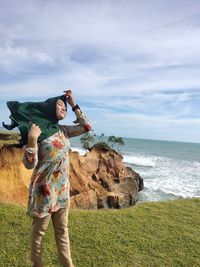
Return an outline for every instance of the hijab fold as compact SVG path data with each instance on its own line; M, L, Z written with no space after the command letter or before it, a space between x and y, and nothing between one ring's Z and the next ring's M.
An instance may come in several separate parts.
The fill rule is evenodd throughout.
M67 108L66 95L61 95L63 96L59 96L47 99L46 101L40 102L27 102L21 103L17 101L7 101L7 105L11 113L12 114L8 117L12 120L10 125L3 123L2 124L6 129L11 130L17 127L21 134L21 138L20 145L22 146L28 143L28 133L33 123L39 126L42 132L38 139L38 143L45 139L49 137L55 133L59 131L59 127L58 122L59 121L56 116L56 103L59 98L64 102Z

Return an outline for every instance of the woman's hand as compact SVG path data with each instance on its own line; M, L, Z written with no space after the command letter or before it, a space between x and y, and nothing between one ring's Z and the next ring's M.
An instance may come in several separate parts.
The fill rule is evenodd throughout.
M68 104L72 107L74 107L75 106L75 102L74 98L72 94L72 91L71 90L67 90L65 91L64 91Z
M40 127L35 124L32 124L32 125L29 131L28 136L28 146L31 147L37 147L37 142L38 138L40 135L42 131L41 131Z

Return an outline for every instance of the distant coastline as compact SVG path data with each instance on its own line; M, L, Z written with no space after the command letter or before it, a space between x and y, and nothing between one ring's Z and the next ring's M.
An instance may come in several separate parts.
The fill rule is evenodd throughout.
M132 137L128 137L122 136L122 138L128 139L132 139L140 141L140 140L145 141L160 142L164 142L168 143L171 142L180 143L184 143L195 144L200 145L200 142L186 141L172 140L158 139L140 138ZM0 131L9 131L4 128L5 127L0 126ZM14 131L19 132L18 128L15 128L11 131ZM105 134L104 138L107 139L108 139L109 136L106 136ZM101 136L99 135L97 135L97 138ZM80 138L79 136L78 138Z

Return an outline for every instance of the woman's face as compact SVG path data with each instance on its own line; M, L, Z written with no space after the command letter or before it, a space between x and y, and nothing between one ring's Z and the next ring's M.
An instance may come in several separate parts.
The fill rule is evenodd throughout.
M56 105L56 116L58 120L60 120L64 119L67 113L65 104L64 103L61 99L58 99Z

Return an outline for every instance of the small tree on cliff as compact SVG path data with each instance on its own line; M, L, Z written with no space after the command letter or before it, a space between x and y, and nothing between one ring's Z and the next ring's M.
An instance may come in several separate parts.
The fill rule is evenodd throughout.
M115 145L118 145L118 151L121 147L121 152L122 150L122 146L125 145L124 140L123 141L122 137L120 137L110 136L108 140L108 144L109 142L111 146L113 149Z
M114 146L117 145L117 150L120 150L122 153L122 146L126 144L124 142L122 138L123 137L119 137L111 136L109 137L107 142L104 141L104 133L101 134L99 138L95 140L96 134L91 134L88 132L87 131L80 139L80 141L82 145L83 149L88 150L90 150L92 145L94 145L94 143L99 144L97 145L107 149L110 146L113 150L114 148Z
M104 142L104 136L105 136L103 132L99 137L99 142Z
M114 136L110 136L108 139L108 143L110 143L111 148L113 148L116 141L116 137Z
M85 150L89 150L91 146L90 143L94 144L94 136L92 135L88 132L86 133L80 138L80 143L81 141L82 146Z
M115 142L118 146L119 150L120 148L122 153L122 146L125 145L124 140L123 141L122 137L117 137L115 141Z

